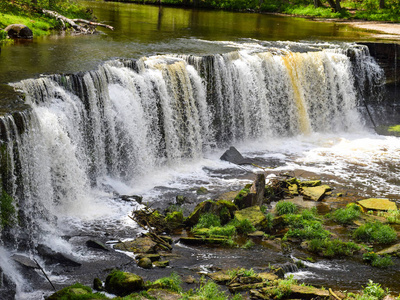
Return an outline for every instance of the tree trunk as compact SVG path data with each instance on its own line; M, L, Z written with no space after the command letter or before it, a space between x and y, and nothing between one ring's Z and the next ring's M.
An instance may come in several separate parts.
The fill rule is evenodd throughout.
M340 2L342 0L336 0L336 10L335 8L336 12L337 12L341 11L341 7Z
M379 7L380 9L384 9L385 7L385 0L380 0L379 3Z
M340 1L342 0L328 0L328 2L330 6L335 12L339 12L341 9Z
M321 0L313 0L314 4L315 9L316 8L321 7L323 6Z

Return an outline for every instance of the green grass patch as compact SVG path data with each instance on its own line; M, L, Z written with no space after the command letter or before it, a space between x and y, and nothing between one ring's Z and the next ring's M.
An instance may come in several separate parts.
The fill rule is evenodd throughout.
M392 259L389 255L385 255L381 256L377 254L374 252L368 252L363 254L363 260L368 263L370 263L373 267L382 268L386 268L393 265L393 263Z
M391 226L382 224L381 222L376 222L372 223L367 223L362 225L353 232L353 238L361 241L366 242L382 244L388 244L392 243L397 240L397 235L395 230Z
M257 274L253 269L237 268L239 269L235 269L228 271L228 274L231 278L232 279L235 277L250 277L257 276Z
M161 287L161 288L170 290L176 292L181 293L183 290L181 286L182 282L181 278L177 273L173 272L169 275L171 276L161 278L155 281L154 282L153 284L162 286Z
M233 225L236 229L236 231L240 234L247 234L256 231L256 229L251 223L248 219L245 219L240 221L236 218L235 218L229 222L228 225Z
M314 253L319 254L325 257L331 257L329 258L340 256L350 256L361 249L361 247L353 242L344 242L340 240L336 239L332 240L326 239L313 239L309 242L308 247L309 251Z
M335 210L332 214L331 217L334 221L343 225L351 224L355 219L359 218L360 214L361 214L359 206L354 204L350 204L345 208L343 210L343 208Z
M289 214L293 214L297 212L298 208L295 204L289 201L280 201L276 204L275 208L277 215L281 216L282 215Z
M195 229L202 228L219 227L221 226L221 222L219 216L216 215L211 213L205 213L200 217L198 223L192 228Z

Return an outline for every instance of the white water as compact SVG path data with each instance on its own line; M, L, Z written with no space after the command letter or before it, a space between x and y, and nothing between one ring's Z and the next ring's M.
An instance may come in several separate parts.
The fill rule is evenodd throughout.
M76 231L90 231L92 225L101 219L104 228L135 227L126 215L132 208L130 204L113 201L113 192L120 194L142 194L146 201L155 201L164 196L164 191L154 187L163 186L178 192L203 185L215 192L236 189L245 183L246 179L240 180L229 174L244 172L242 168L218 160L225 147L233 143L248 156L279 160L282 165L278 170L291 170L300 168L342 177L349 180L357 177L363 183L371 179L366 171L378 174L382 171L382 161L399 161L399 139L382 138L366 131L358 109L359 99L355 83L378 82L382 81L382 72L367 54L366 48L345 44L345 49L332 45L311 46L312 52L292 52L285 48L294 46L289 42L285 47L271 50L269 45L245 45L246 50L206 57L180 56L160 56L143 58L135 62L111 61L84 75L53 76L23 81L13 85L25 93L27 102L32 106L29 131L17 137L23 186L13 179L9 191L26 214L27 224L23 230L29 233L32 245L45 242L55 250L71 253L75 250L58 238L63 234ZM375 176L372 181L377 183L376 193L391 186L384 177ZM348 47L356 53L356 62L352 64L345 54ZM75 255L88 259L84 254L75 251ZM254 167L246 167L246 171L252 171ZM397 193L398 186L391 191Z

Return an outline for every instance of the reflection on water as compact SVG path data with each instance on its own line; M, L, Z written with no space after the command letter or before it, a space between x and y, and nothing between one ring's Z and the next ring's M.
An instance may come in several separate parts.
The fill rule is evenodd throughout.
M3 46L0 56L0 83L7 83L38 76L43 73L69 73L94 69L99 63L116 57L127 58L136 58L158 54L172 53L187 54L206 54L225 53L233 50L230 45L208 43L201 40L222 41L242 41L248 39L268 40L272 41L283 40L299 41L304 40L342 40L352 41L366 39L366 34L346 26L333 23L317 23L304 19L258 14L186 9L165 7L148 6L122 3L112 3L81 1L86 5L92 7L95 15L102 21L115 27L115 32L103 28L104 34L88 36L61 36L41 37L27 43L20 42L12 46Z

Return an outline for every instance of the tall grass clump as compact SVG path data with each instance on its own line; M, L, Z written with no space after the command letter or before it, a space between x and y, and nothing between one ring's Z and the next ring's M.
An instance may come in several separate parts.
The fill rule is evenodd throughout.
M282 215L289 214L293 214L297 212L298 208L295 204L289 201L280 201L276 204L275 208L277 215L281 216Z
M181 288L182 281L180 277L177 273L173 272L168 277L164 277L159 279L154 282L155 285L159 285L162 287L161 288L170 290L178 293L182 292L182 286Z
M332 215L332 218L334 221L343 225L351 224L355 219L359 218L360 214L361 214L359 206L354 204L349 204L343 210L343 208L335 210Z
M353 238L361 241L366 242L382 244L388 244L392 243L397 240L397 235L395 230L391 226L382 224L381 222L375 222L373 223L367 223L362 225L356 229L353 233Z

